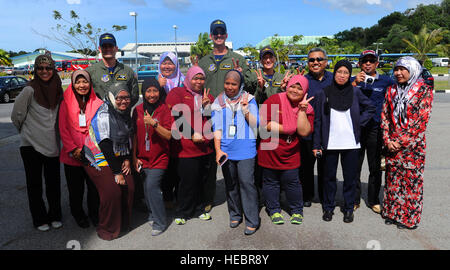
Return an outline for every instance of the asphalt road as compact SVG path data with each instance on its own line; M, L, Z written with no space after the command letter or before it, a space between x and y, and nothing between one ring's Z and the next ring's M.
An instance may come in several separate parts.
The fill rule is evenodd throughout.
M424 210L419 228L413 231L399 230L394 226L387 226L382 219L363 204L355 213L354 223L346 224L342 221L343 216L337 208L332 222L325 222L321 220L322 213L320 204L314 202L312 207L304 209L305 222L301 225L291 225L288 221L289 215L283 211L286 223L282 225L273 225L263 208L260 213L261 221L261 228L253 236L244 236L244 224L235 229L230 229L224 190L224 183L219 170L215 206L211 211L212 221L202 221L196 218L188 221L183 227L171 223L166 232L156 237L151 236L151 228L146 222L146 214L138 211L133 212L132 230L118 239L111 241L104 241L98 238L94 228L82 229L77 226L70 214L67 189L63 170L61 170L62 187L63 228L46 232L40 232L33 228L28 207L24 171L18 148L20 143L18 135L9 118L13 104L0 104L0 250L64 250L68 248L87 250L209 250L362 250L370 249L398 250L427 250L450 249L450 231L448 227L450 222L448 197L450 193L449 177L450 173L450 151L448 142L450 130L450 95L438 93L435 97L432 114L427 133L427 155L424 186ZM362 175L363 189L363 200L367 195L367 167L365 163ZM342 174L339 170L337 203L342 205ZM173 218L170 211L169 218Z

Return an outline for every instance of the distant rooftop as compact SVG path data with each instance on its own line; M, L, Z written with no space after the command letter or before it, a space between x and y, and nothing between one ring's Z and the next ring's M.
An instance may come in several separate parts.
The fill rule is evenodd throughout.
M302 36L304 37L295 44L302 45L306 45L310 43L319 43L320 38L325 37L330 38L334 38L333 34L330 36ZM274 36L269 36L271 37L267 37L260 42L256 45L256 48L259 49L270 44L270 40L276 37ZM282 40L286 44L294 37L292 36L276 36L277 37L275 38Z

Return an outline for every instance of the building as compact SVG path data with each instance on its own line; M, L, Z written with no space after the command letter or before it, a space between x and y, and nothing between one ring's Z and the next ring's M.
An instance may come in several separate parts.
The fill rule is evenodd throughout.
M173 52L177 51L179 60L183 64L190 63L190 49L192 45L195 45L195 42L159 42L155 43L138 43L137 51L139 55L142 55L150 58L150 64L158 64L161 54L169 51ZM120 50L126 53L135 53L136 47L136 43L128 43ZM232 42L226 41L226 46L232 50Z
M265 46L269 45L272 38L276 38L281 40L286 44L287 44L292 40L293 36L269 36L271 37L267 37L260 42L256 45L256 48L259 49L263 48ZM304 37L295 44L300 45L306 45L310 43L319 43L320 38L326 37L331 39L335 37L332 35L330 36L302 36Z
M35 59L40 55L45 53L45 50L40 50L40 51L22 55L11 57L12 64L16 67L29 67L30 65L34 65ZM52 55L53 60L57 61L60 60L70 60L74 59L85 58L85 56L81 54L77 53L59 52L51 52L51 57Z

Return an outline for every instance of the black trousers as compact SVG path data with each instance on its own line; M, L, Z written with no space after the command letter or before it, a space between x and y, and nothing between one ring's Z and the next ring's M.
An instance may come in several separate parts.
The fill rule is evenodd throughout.
M303 201L312 201L315 196L314 171L314 167L316 159L312 152L313 148L312 140L306 140L302 139L300 145L301 165L299 169L299 177L302 184L303 194ZM324 166L322 158L317 159L318 191L319 199L322 204L323 201L323 170Z
M361 149L359 159L359 166L357 176L355 204L360 204L361 196L361 171L364 160L365 152L367 153L367 160L369 168L368 189L368 204L370 207L374 205L380 204L379 195L381 187L382 177L382 173L380 169L382 142L382 133L379 124L371 120L368 126L361 129Z
M179 159L175 157L170 157L169 162L168 168L165 173L162 180L161 187L163 195L163 200L167 202L169 201L171 202L175 199L177 199L177 193L179 181L178 170L178 163Z
M91 220L98 221L99 197L97 190L94 184L89 177L82 166L73 166L64 164L64 170L67 182L67 185L69 193L69 200L71 212L72 216L77 220L88 218L83 209L83 199L84 195L85 185L87 186L87 200L88 214Z
M218 167L213 164L214 162L214 154L204 155L204 156L189 158L178 158L178 174L180 178L177 194L177 201L176 218L183 218L187 219L192 217L195 214L196 210L204 211L204 207L209 203L209 196L204 195L207 185L207 181L211 181L212 170Z
M347 212L353 212L357 171L358 167L358 161L360 149L350 149L348 150L326 150L323 158L325 163L324 180L324 195L323 210L329 211L333 211L335 207L335 197L337 190L337 180L336 178L339 155L341 158L341 163L344 181L343 188L344 205L343 210Z
M24 166L26 177L27 191L29 206L34 226L37 227L55 221L61 221L62 217L61 204L60 175L60 166L59 157L48 157L38 152L31 146L19 147ZM43 199L42 174L44 175L45 183L45 190L48 206L48 212Z

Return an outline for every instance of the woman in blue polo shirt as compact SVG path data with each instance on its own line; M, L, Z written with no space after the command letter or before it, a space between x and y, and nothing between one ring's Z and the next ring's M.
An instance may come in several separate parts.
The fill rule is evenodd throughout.
M246 224L245 235L251 235L256 231L260 223L258 207L258 196L257 189L254 183L254 169L256 153L256 130L258 123L258 107L256 102L254 96L244 91L244 79L241 73L236 70L231 70L225 75L224 90L215 100L212 106L213 111L212 115L214 135L214 144L216 152L216 161L219 165L222 164L222 169L225 180L228 209L230 216L230 228L236 228L242 221L244 215Z

